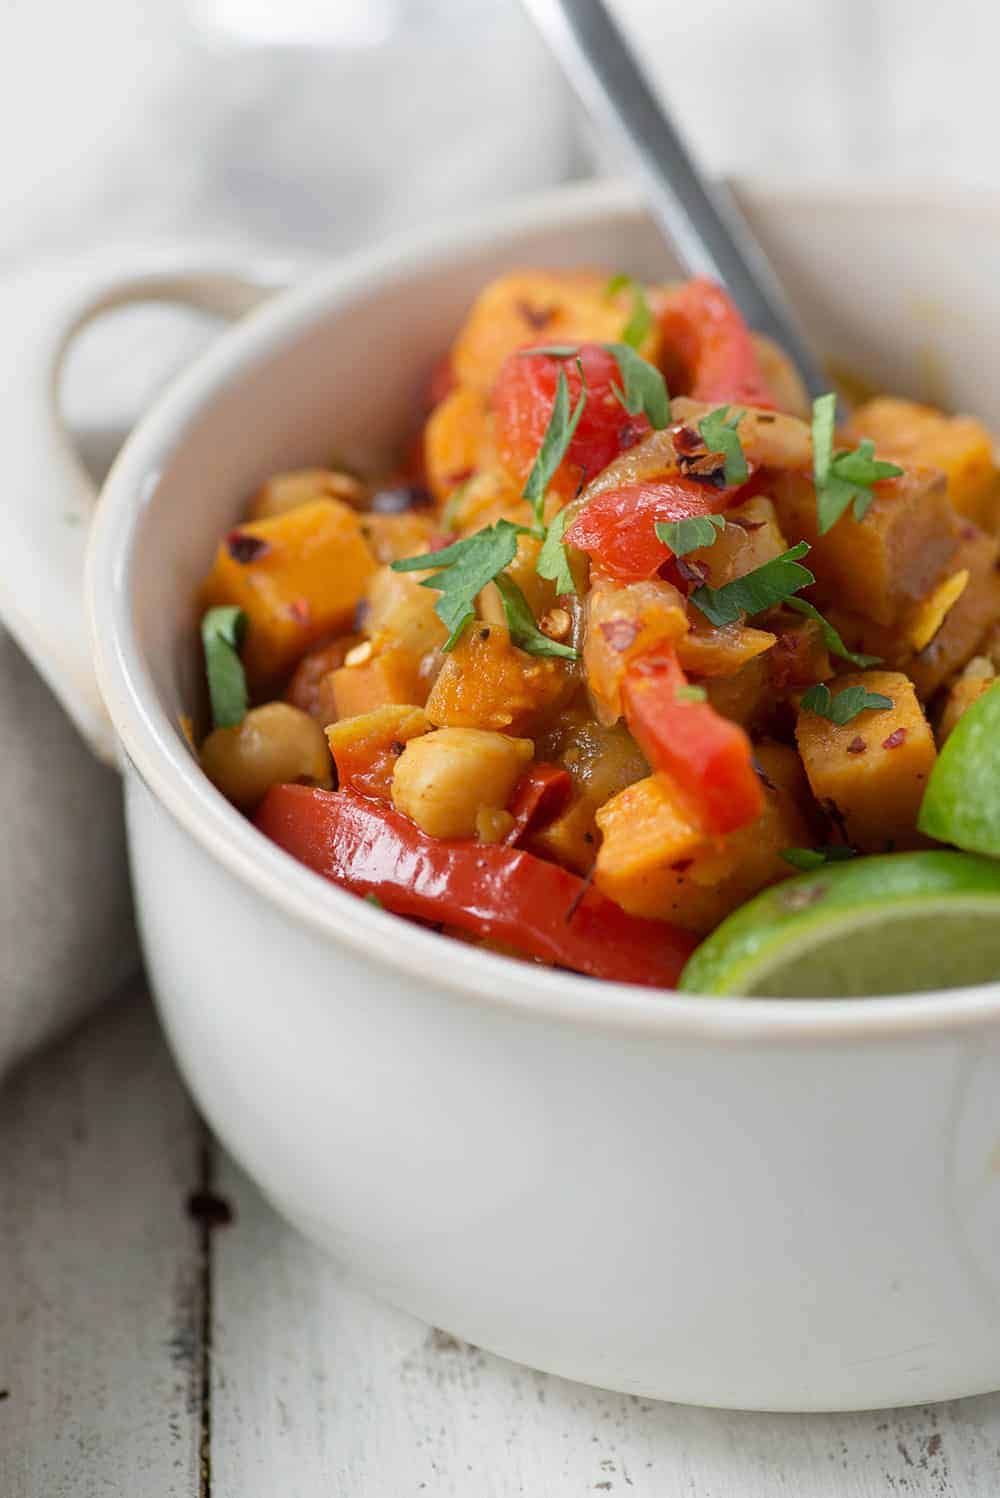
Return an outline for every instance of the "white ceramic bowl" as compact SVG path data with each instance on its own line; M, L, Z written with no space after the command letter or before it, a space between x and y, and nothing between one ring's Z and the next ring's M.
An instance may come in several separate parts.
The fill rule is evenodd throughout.
M320 460L340 444L388 445L412 424L419 385L482 282L511 265L596 262L657 278L675 269L643 214L623 189L566 190L469 225L362 255L266 306L222 339L139 427L106 485L91 544L89 591L100 683L125 755L128 824L142 932L157 1000L176 1056L211 1125L285 1215L378 1293L462 1337L539 1368L622 1390L704 1404L790 1410L866 1408L977 1393L1000 1385L1000 986L861 1002L698 1000L604 984L495 957L396 920L323 882L259 836L202 777L178 729L199 672L192 596L219 534L237 518L248 494L271 471ZM742 198L820 345L891 389L940 380L951 398L1000 424L993 360L1000 329L996 204L951 197L886 199L873 192L744 190Z

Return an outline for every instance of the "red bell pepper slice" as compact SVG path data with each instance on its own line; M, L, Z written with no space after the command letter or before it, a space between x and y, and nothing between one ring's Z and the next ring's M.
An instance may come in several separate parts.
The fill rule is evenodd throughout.
M693 399L712 404L733 403L771 409L776 404L761 367L749 328L730 297L717 283L705 278L692 279L667 295L658 315L666 346L667 381L672 391L685 390Z
M524 773L515 787L508 809L514 818L514 825L503 841L508 846L516 845L532 832L551 821L565 809L572 795L573 781L568 771L559 766L543 762L534 762Z
M329 792L291 783L271 787L253 820L265 835L323 877L360 895L374 894L393 913L450 925L502 943L528 956L599 978L663 988L673 988L698 939L669 925L632 917L569 871L520 849L463 841L444 841L427 836L400 812L347 791Z
M602 572L626 582L650 579L672 554L668 546L656 536L656 523L677 521L723 511L753 496L764 482L763 470L757 470L742 486L719 490L691 478L675 474L650 482L639 482L603 491L590 500L568 528L565 538L570 544L588 553Z
M753 767L751 742L742 727L719 714L707 701L687 700L678 692L687 682L673 649L663 647L630 663L623 682L622 697L626 723L653 769L664 771L691 799L707 833L725 835L757 819L763 811L763 795L760 780Z
M553 411L560 372L566 377L571 411L575 410L583 389L577 357L565 358L523 349L510 354L500 369L493 391L494 432L501 464L519 485L525 484L536 459ZM616 357L600 344L586 343L579 347L578 358L586 379L586 403L564 457L548 487L563 498L570 498L582 483L594 477L627 448L637 443L652 430L645 415L630 416L613 391L623 381Z

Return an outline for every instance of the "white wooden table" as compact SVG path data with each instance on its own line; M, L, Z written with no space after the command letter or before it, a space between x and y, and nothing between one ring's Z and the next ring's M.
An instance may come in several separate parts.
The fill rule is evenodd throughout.
M274 1213L204 1131L171 1065L148 1002L138 991L14 1078L0 1094L0 1496L7 1498L397 1498L416 1493L432 1498L575 1498L602 1493L623 1498L995 1498L1000 1491L1000 1394L937 1407L865 1415L804 1417L720 1413L617 1396L530 1372L463 1344L357 1292Z

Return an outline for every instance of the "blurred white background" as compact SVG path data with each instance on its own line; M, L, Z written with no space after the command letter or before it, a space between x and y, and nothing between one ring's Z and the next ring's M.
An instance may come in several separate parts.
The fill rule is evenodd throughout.
M37 257L124 246L222 246L237 262L275 255L303 266L419 222L615 164L594 151L559 77L516 0L9 0L0 6L0 271ZM1000 186L995 53L1000 37L1000 9L990 0L752 0L610 0L703 162L714 172L748 172L811 180L848 175ZM152 307L127 314L126 358L118 327L88 330L71 366L65 404L95 450L104 455L166 377L210 335L192 316Z
M9 261L38 250L114 241L204 239L330 253L398 226L554 180L583 167L563 89L513 0L9 0L0 10L0 158L6 211L0 218L0 257ZM977 185L997 182L995 52L1000 36L1000 10L987 0L698 0L615 0L615 5L706 164L716 171L744 170L812 178L844 173L956 179Z

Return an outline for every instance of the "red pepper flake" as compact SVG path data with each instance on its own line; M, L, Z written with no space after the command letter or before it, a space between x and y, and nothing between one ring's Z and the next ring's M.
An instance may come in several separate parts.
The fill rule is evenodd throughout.
M714 452L705 452L702 456L688 457L681 454L678 458L678 469L681 474L703 484L719 489L726 488L725 473L725 454Z
M847 747L846 753L854 755L859 755L865 753L867 749L867 742L858 734Z
M705 584L709 576L709 569L706 564L699 562L693 562L686 558L673 558L674 565L678 574L692 590Z
M309 625L311 618L311 608L308 599L300 597L291 601L289 605L289 611L295 621L304 627Z
M610 647L617 652L624 652L632 646L640 633L640 626L637 621L628 619L613 619L600 623L600 631Z
M671 865L671 871L681 876L692 866L694 861L692 858L680 860Z
M672 429L671 435L675 451L678 456L691 457L704 454L706 450L704 441L700 434L695 429L685 425L681 425Z
M900 747L904 742L907 735L907 731L905 727L900 727L893 731L882 743L882 748L886 750L891 750Z
M620 429L618 435L618 445L622 451L627 450L634 446L647 435L647 428L635 421L628 421Z
M243 565L253 562L271 550L270 544L264 539L236 528L227 534L226 541L227 550L234 561Z
M544 329L552 320L556 313L557 309L554 305L539 308L534 306L525 299L519 299L516 304L516 309L523 320L531 327L536 330Z

